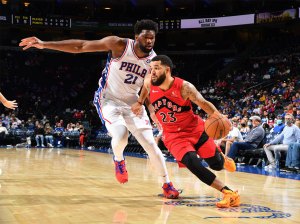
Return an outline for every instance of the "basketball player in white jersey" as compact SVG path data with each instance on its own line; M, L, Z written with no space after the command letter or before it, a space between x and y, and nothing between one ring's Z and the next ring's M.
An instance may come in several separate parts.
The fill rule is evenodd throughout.
M1 92L0 93L0 102L6 107L10 109L15 110L18 106L18 105L15 100L11 101L7 100Z
M113 36L109 36L99 40L88 41L86 40L74 40L54 41L44 42L35 37L24 38L19 45L25 50L31 47L42 49L49 49L72 53L94 52L105 51L109 52L106 66L99 81L99 89L95 92L94 103L100 118L104 123L112 138L111 143L114 155L116 178L120 183L124 183L128 181L128 175L125 164L123 152L128 142L128 130L132 133L148 154L151 162L158 171L160 176L164 178L163 191L164 196L168 198L177 198L179 194L170 181L168 175L164 159L162 153L156 144L152 132L152 128L144 107L142 116L138 117L131 110L131 105L137 101L138 97L138 93L143 83L145 77L149 72L149 65L152 58L156 55L153 49L156 35L158 31L158 24L150 20L141 20L134 25L135 40Z

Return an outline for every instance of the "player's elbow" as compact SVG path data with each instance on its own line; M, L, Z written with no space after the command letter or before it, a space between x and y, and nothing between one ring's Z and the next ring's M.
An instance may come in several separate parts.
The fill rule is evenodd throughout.
M88 41L83 41L79 43L77 43L79 44L74 47L74 52L72 53L81 53L88 52L88 48L89 46L87 42Z
M83 46L81 45L79 46L74 47L74 49L73 53L81 53L85 52Z

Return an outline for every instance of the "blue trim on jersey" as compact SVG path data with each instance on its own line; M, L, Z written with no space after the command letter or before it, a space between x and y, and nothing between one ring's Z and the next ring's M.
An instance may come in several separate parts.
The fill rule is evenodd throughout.
M93 103L96 108L98 114L100 119L103 124L104 125L105 125L105 121L101 112L101 108L99 100L100 96L102 92L103 88L100 86L96 92L95 91Z
M106 65L102 72L101 78L99 83L102 88L106 88L105 87L107 80L108 72L110 63L112 56L111 58L111 53L109 53L107 58Z
M104 125L105 125L105 121L103 116L101 112L100 97L100 96L102 93L103 89L104 89L107 82L109 67L111 60L111 53L108 53L108 56L106 61L106 65L102 72L101 77L99 81L99 87L97 91L95 92L94 97L93 103L96 108L98 114L100 119L103 124Z

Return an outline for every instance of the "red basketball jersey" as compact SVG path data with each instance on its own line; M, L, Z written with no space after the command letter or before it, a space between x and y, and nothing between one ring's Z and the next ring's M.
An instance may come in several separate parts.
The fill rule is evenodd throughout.
M191 101L189 100L184 100L181 95L181 90L184 80L176 77L170 89L166 91L162 90L157 86L151 85L150 90L150 101L153 106L155 110L156 115L163 128L164 134L178 132L188 132L195 129L196 127L199 128L199 122L200 118L193 113Z
M161 90L158 86L150 86L150 102L154 107L156 115L163 128L163 141L168 149L176 159L177 161L181 161L184 155L188 152L197 150L198 155L202 158L209 158L215 155L216 148L213 139L209 138L199 149L195 149L195 145L204 131L204 121L198 116L193 113L192 108L191 100L184 100L181 95L181 90L184 80L176 77L170 89L166 91Z

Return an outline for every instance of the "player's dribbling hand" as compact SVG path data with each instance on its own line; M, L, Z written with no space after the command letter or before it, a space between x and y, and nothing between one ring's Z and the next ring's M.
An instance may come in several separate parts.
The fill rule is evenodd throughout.
M43 41L42 41L39 39L35 37L30 37L22 39L20 43L19 44L20 47L23 47L23 50L27 50L29 48L34 47L39 49L43 49L44 48Z
M139 104L141 103L135 102L137 103L134 103L131 107L132 112L137 116L141 115L143 111L143 105Z

